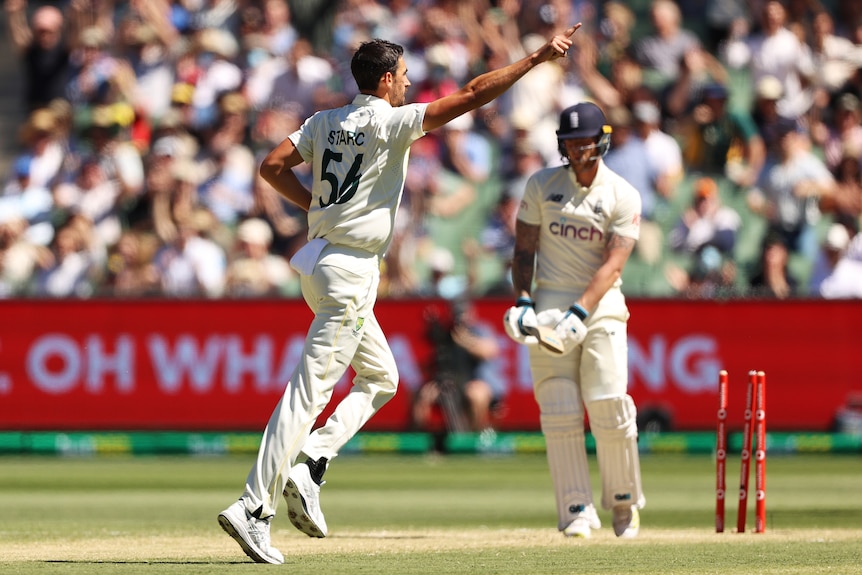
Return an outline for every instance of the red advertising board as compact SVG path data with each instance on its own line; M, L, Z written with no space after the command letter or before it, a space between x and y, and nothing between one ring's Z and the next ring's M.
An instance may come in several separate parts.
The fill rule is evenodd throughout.
M260 301L21 301L0 301L0 430L262 430L297 362L311 315L301 300ZM766 371L769 390L768 416L771 430L829 430L839 409L862 394L862 302L796 301L792 302L636 300L629 303L632 314L629 326L630 389L642 418L676 430L710 430L715 428L718 370L726 369L730 376L728 427L741 428L747 372L753 369ZM398 361L402 389L365 427L369 430L409 430L411 395L423 381L431 350L425 338L423 316L428 306L442 304L429 300L379 301L376 311ZM476 302L477 313L497 334L503 351L492 369L507 390L500 430L537 430L539 426L526 350L505 337L500 319L509 301L485 300ZM335 389L336 402L348 392L352 373L348 372Z

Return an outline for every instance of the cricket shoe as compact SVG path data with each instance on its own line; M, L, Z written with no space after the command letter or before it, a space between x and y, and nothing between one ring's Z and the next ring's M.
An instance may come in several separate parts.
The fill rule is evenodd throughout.
M283 494L286 500L288 508L288 518L296 528L311 537L321 538L326 537L328 530L319 502L320 487L324 482L317 483L312 477L310 464L315 466L315 462L309 460L305 463L295 465L291 468ZM324 466L326 460L322 460ZM318 475L322 476L322 472Z
M570 511L575 511L574 519L562 530L566 537L589 538L591 535L591 530L601 528L601 522L593 504L587 505L570 506Z
M622 538L635 538L639 532L640 521L638 509L634 506L618 506L613 508L613 520L612 522L614 530L616 536Z
M220 525L240 546L245 553L253 560L258 563L283 564L284 558L281 552L270 545L270 519L258 519L247 511L242 500L240 499L218 515L218 520Z

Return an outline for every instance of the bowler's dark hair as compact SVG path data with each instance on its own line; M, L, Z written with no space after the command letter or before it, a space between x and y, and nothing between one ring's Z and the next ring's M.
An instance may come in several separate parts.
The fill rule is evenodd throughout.
M394 76L398 63L398 59L402 56L404 51L402 46L382 39L374 39L362 43L353 56L351 63L351 71L360 91L372 91L377 89L380 79L387 72L391 72Z

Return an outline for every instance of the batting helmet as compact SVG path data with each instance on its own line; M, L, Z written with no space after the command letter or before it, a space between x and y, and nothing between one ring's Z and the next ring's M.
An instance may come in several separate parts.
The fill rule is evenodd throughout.
M581 102L563 110L560 115L559 128L556 132L558 143L558 148L561 154L568 159L565 149L564 140L586 138L595 138L596 142L592 147L598 151L599 155L590 159L597 159L606 154L610 146L610 137L612 130L600 108L591 102Z

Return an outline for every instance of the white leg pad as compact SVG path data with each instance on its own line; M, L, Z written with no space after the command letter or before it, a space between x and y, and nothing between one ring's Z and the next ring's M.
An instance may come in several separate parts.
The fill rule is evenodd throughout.
M584 412L575 383L571 380L552 378L541 382L536 389L536 398L541 411L540 421L545 440L547 457L554 489L560 530L568 526L577 514L593 506L592 493L585 441L584 424Z
M629 395L605 399L588 403L587 408L590 419L590 426L596 442L597 457L602 484L602 505L604 509L610 509L616 506L634 505L641 509L646 503L642 490L637 440L636 409L633 401Z

